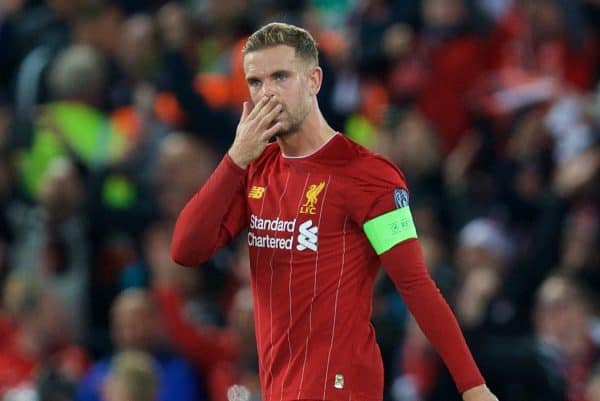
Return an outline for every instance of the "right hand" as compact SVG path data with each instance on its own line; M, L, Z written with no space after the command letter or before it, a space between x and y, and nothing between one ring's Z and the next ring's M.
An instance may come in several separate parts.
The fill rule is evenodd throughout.
M242 115L239 123L237 127L235 139L228 153L235 164L244 169L254 160L260 156L268 144L271 137L277 133L281 128L281 122L272 123L283 108L281 104L273 97L264 96L255 106L251 111L248 102L244 102Z
M465 391L462 395L463 401L498 401L498 399L489 389L485 384L480 385Z

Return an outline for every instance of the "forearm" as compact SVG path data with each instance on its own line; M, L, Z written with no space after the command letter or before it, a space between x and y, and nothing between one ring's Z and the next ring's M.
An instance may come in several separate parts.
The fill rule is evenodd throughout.
M380 255L381 260L404 300L422 330L439 354L450 372L458 389L462 393L485 382L477 367L464 338L454 315L430 276L425 266L418 241L414 239L405 242Z
M171 250L173 260L179 264L187 266L195 266L207 260L221 247L230 242L244 225L243 192L246 172L234 164L229 157L225 156L217 168L203 186L188 202L179 215L175 225Z

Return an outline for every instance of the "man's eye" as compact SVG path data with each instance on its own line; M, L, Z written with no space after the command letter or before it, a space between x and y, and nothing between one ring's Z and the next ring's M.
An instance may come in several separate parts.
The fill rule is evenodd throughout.
M285 75L287 74L280 73L282 74L277 74L275 75L275 79L279 81L283 80L288 77Z
M258 87L260 83L260 81L256 80L250 80L249 83L250 86L253 87Z

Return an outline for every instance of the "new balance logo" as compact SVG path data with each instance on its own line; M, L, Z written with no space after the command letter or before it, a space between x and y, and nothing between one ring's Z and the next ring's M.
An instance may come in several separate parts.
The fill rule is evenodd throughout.
M298 242L297 247L296 247L298 251L302 251L306 249L309 249L316 252L317 248L318 235L317 237L318 230L318 226L313 226L312 220L308 220L299 226L299 234L297 238Z
M248 198L255 199L261 199L265 191L265 187L259 186L252 186L248 194Z

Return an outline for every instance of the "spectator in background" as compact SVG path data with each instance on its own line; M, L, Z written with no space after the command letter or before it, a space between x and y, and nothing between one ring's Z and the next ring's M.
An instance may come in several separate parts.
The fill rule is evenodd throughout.
M594 67L598 61L598 41L591 33L585 22L579 5L575 2L559 0L516 0L511 9L499 20L492 37L492 66L499 74L499 82L507 87L513 87L530 79L543 78L554 78L559 85L580 90L590 90L593 84L596 72Z
M158 367L158 401L195 401L202 400L199 384L199 378L195 373L190 365L177 355L167 350L160 333L160 316L156 309L156 305L151 296L147 291L139 289L129 289L120 294L114 301L111 312L111 332L116 351L142 351L150 353L156 360ZM81 401L98 401L103 400L102 390L106 380L112 371L111 358L104 358L95 363L81 382L78 389L76 400Z
M537 294L537 301L534 311L534 318L535 332L542 344L548 349L563 376L566 383L568 401L586 401L585 390L586 383L591 379L593 370L599 359L599 347L591 332L592 309L591 300L574 281L566 277L556 276L550 276L542 284Z
M94 47L110 40L107 32L115 34L115 29L106 26L110 19L104 17L114 9L115 5L86 0L47 0L40 2L30 2L32 7L26 7L15 23L16 27L13 41L17 44L14 48L18 55L23 50L22 60L15 74L15 116L12 140L15 146L27 148L31 146L36 129L35 122L39 114L38 105L54 100L56 95L51 83L46 82L56 58L62 50L74 44ZM96 48L104 52L106 46ZM94 39L101 36L100 40Z
M456 283L451 294L447 294L454 305L454 311L468 339L483 326L492 302L499 292L514 252L514 247L507 234L498 223L490 219L479 218L468 223L459 233L456 258ZM439 360L432 347L413 319L409 319L406 326L406 334L401 348L399 365L401 374L395 381L392 393L401 399L412 394L423 400L431 395L442 371ZM440 279L447 288L448 282L444 283L442 272L438 272Z
M600 372L597 365L594 370L586 387L586 393L587 401L600 401Z
M249 401L258 401L263 400L260 386L258 360L254 327L252 290L248 285L238 289L235 293L229 315L230 329L237 333L241 340L241 356L233 363L221 363L215 371L212 377L213 383L217 388L226 389L228 391L218 393L212 400L217 401L231 400L233 394L239 391L243 393L247 392Z
M582 15L582 7L580 3L561 0L541 0L527 1L519 0L514 2L500 16L490 36L488 52L492 71L485 77L473 98L473 109L478 113L482 111L485 119L495 124L504 119L511 119L519 114L523 108L552 103L556 98L568 93L589 91L597 78L598 50L599 43ZM501 135L506 128L500 128L497 133Z
M457 270L459 277L459 285L455 293L457 319L466 330L480 327L484 323L488 309L500 290L508 271L512 266L512 259L515 253L515 245L511 240L509 233L497 222L490 219L479 218L468 223L459 234L457 250Z
M89 315L87 292L88 293L91 264L87 221L83 209L85 194L84 182L80 172L71 160L59 157L51 160L40 178L39 188L36 199L39 204L12 210L11 220L14 228L14 242L11 248L10 258L12 270L44 281L53 288L60 300L62 307L72 320L73 328L77 340L82 341L88 333Z
M74 6L77 11L75 20L73 22L73 32L71 41L73 45L82 45L92 47L101 53L103 57L110 61L115 54L120 38L121 27L123 20L123 13L118 1L109 1L81 0L80 6Z
M228 107L211 107L204 95L200 94L196 91L194 82L195 76L194 72L197 65L194 50L191 20L185 10L175 2L169 2L157 12L157 21L161 38L163 42L163 58L164 66L163 70L169 90L173 92L182 109L186 123L187 130L199 136L211 146L220 151L225 151L231 139L231 132L235 131L237 118Z
M179 351L191 346L189 362L199 372L213 401L235 396L258 398L256 354L247 285L248 265L243 263L245 246L225 250L205 269L166 276L165 237L171 229L173 210L205 180L205 173L231 142L238 113L249 96L240 52L250 32L267 20L283 19L305 27L317 39L325 78L318 96L321 110L333 128L395 160L407 175L413 214L429 271L444 295L459 309L478 316L468 325L467 338L486 378L502 401L565 401L562 370L571 361L536 337L532 315L541 282L557 274L595 300L600 288L600 160L598 149L600 98L592 91L600 76L598 41L600 6L599 0L382 0L274 1L219 0L0 0L0 283L9 282L1 297L21 300L11 272L42 283L52 294L56 306L72 321L72 337L85 340L86 350L100 360L110 354L110 307L122 289L137 286L151 288L161 318L168 314L165 337ZM388 279L381 275L376 284L373 316L386 374L384 401L420 396L428 401L451 401L452 384ZM463 265L461 230L477 218L503 222L517 251L500 274L472 274L468 284L453 264ZM10 398L35 397L44 401L67 401L73 392L73 376L54 373L62 357L41 358L32 382L10 393ZM0 355L20 355L21 324L13 306L0 308ZM576 385L587 388L584 401L600 401L598 371ZM239 341L237 357L227 349L219 335L234 330ZM487 299L487 306L463 299ZM19 371L20 362L10 366L10 374ZM553 305L557 318L566 311ZM479 19L478 8L490 17Z
M158 376L156 363L150 354L138 351L124 351L113 358L111 370L113 371L107 379L103 390L106 401L158 401Z
M103 171L92 177L90 211L95 217L92 225L95 251L92 296L94 300L92 307L95 327L93 342L100 352L106 352L108 346L108 333L102 329L108 322L107 311L119 290L132 286L149 286L151 273L148 264L148 244L141 240L153 223L158 221L168 227L173 224L178 210L205 180L216 162L214 150L198 138L187 133L171 132L155 144L156 148L152 155L153 168L140 172L141 166L131 159ZM147 175L145 180L141 174Z
M84 350L72 344L73 334L67 312L61 308L61 303L52 289L45 285L44 280L32 280L30 276L22 276L14 274L8 278L4 291L3 307L14 324L13 334L3 338L3 344L0 350L0 397L9 397L8 392L15 396L19 393L30 393L36 391L38 379L42 378L45 372L54 374L73 384L81 378L87 367L88 359Z
M411 198L414 206L422 206L427 205L432 207L436 213L441 213L444 207L445 196L443 178L441 174L441 167L443 162L442 151L437 133L431 123L421 111L414 105L397 112L391 113L389 127L385 128L378 137L378 142L376 149L396 163L406 172L407 182L411 189ZM427 228L421 226L420 230Z
M468 96L478 82L485 74L487 67L486 43L478 24L483 24L476 8L465 0L423 0L420 9L423 26L420 31L414 32L404 25L392 25L385 35L387 57L391 62L390 72L386 80L393 102L399 104L406 101L414 101L438 132L441 149L445 153L454 148L465 133L474 127L469 108Z
M36 122L36 128L30 149L26 152L23 168L23 182L29 194L34 196L39 189L40 178L52 159L59 156L68 156L89 170L116 161L122 156L124 149L124 139L111 124L106 115L97 108L106 84L107 74L105 62L101 55L94 48L85 46L71 46L60 53L53 65L48 79L54 101L45 106Z
M189 360L205 380L210 399L214 401L223 400L227 393L228 386L234 383L223 383L219 376L224 365L237 367L240 354L246 354L248 344L240 344L240 334L226 319L227 312L219 302L217 291L209 280L209 269L215 270L214 266L206 266L202 269L184 269L174 263L170 258L171 230L169 226L157 224L148 230L147 236L146 259L151 270L153 292L166 332L167 338L178 352ZM254 344L250 344L254 349Z
M160 74L160 50L157 30L153 16L145 14L137 14L126 19L122 26L120 40L116 50L115 61L121 75L110 89L110 104L115 108L111 114L111 119L128 138L127 164L133 164L143 178L148 179L155 162L158 143L169 131L169 125L176 126L183 124L180 107L173 95L161 89Z
M185 133L172 133L161 143L157 159L158 163L155 179L156 191L161 216L170 224L174 223L179 211L202 183L206 181L215 165L218 156L210 146L205 142Z

